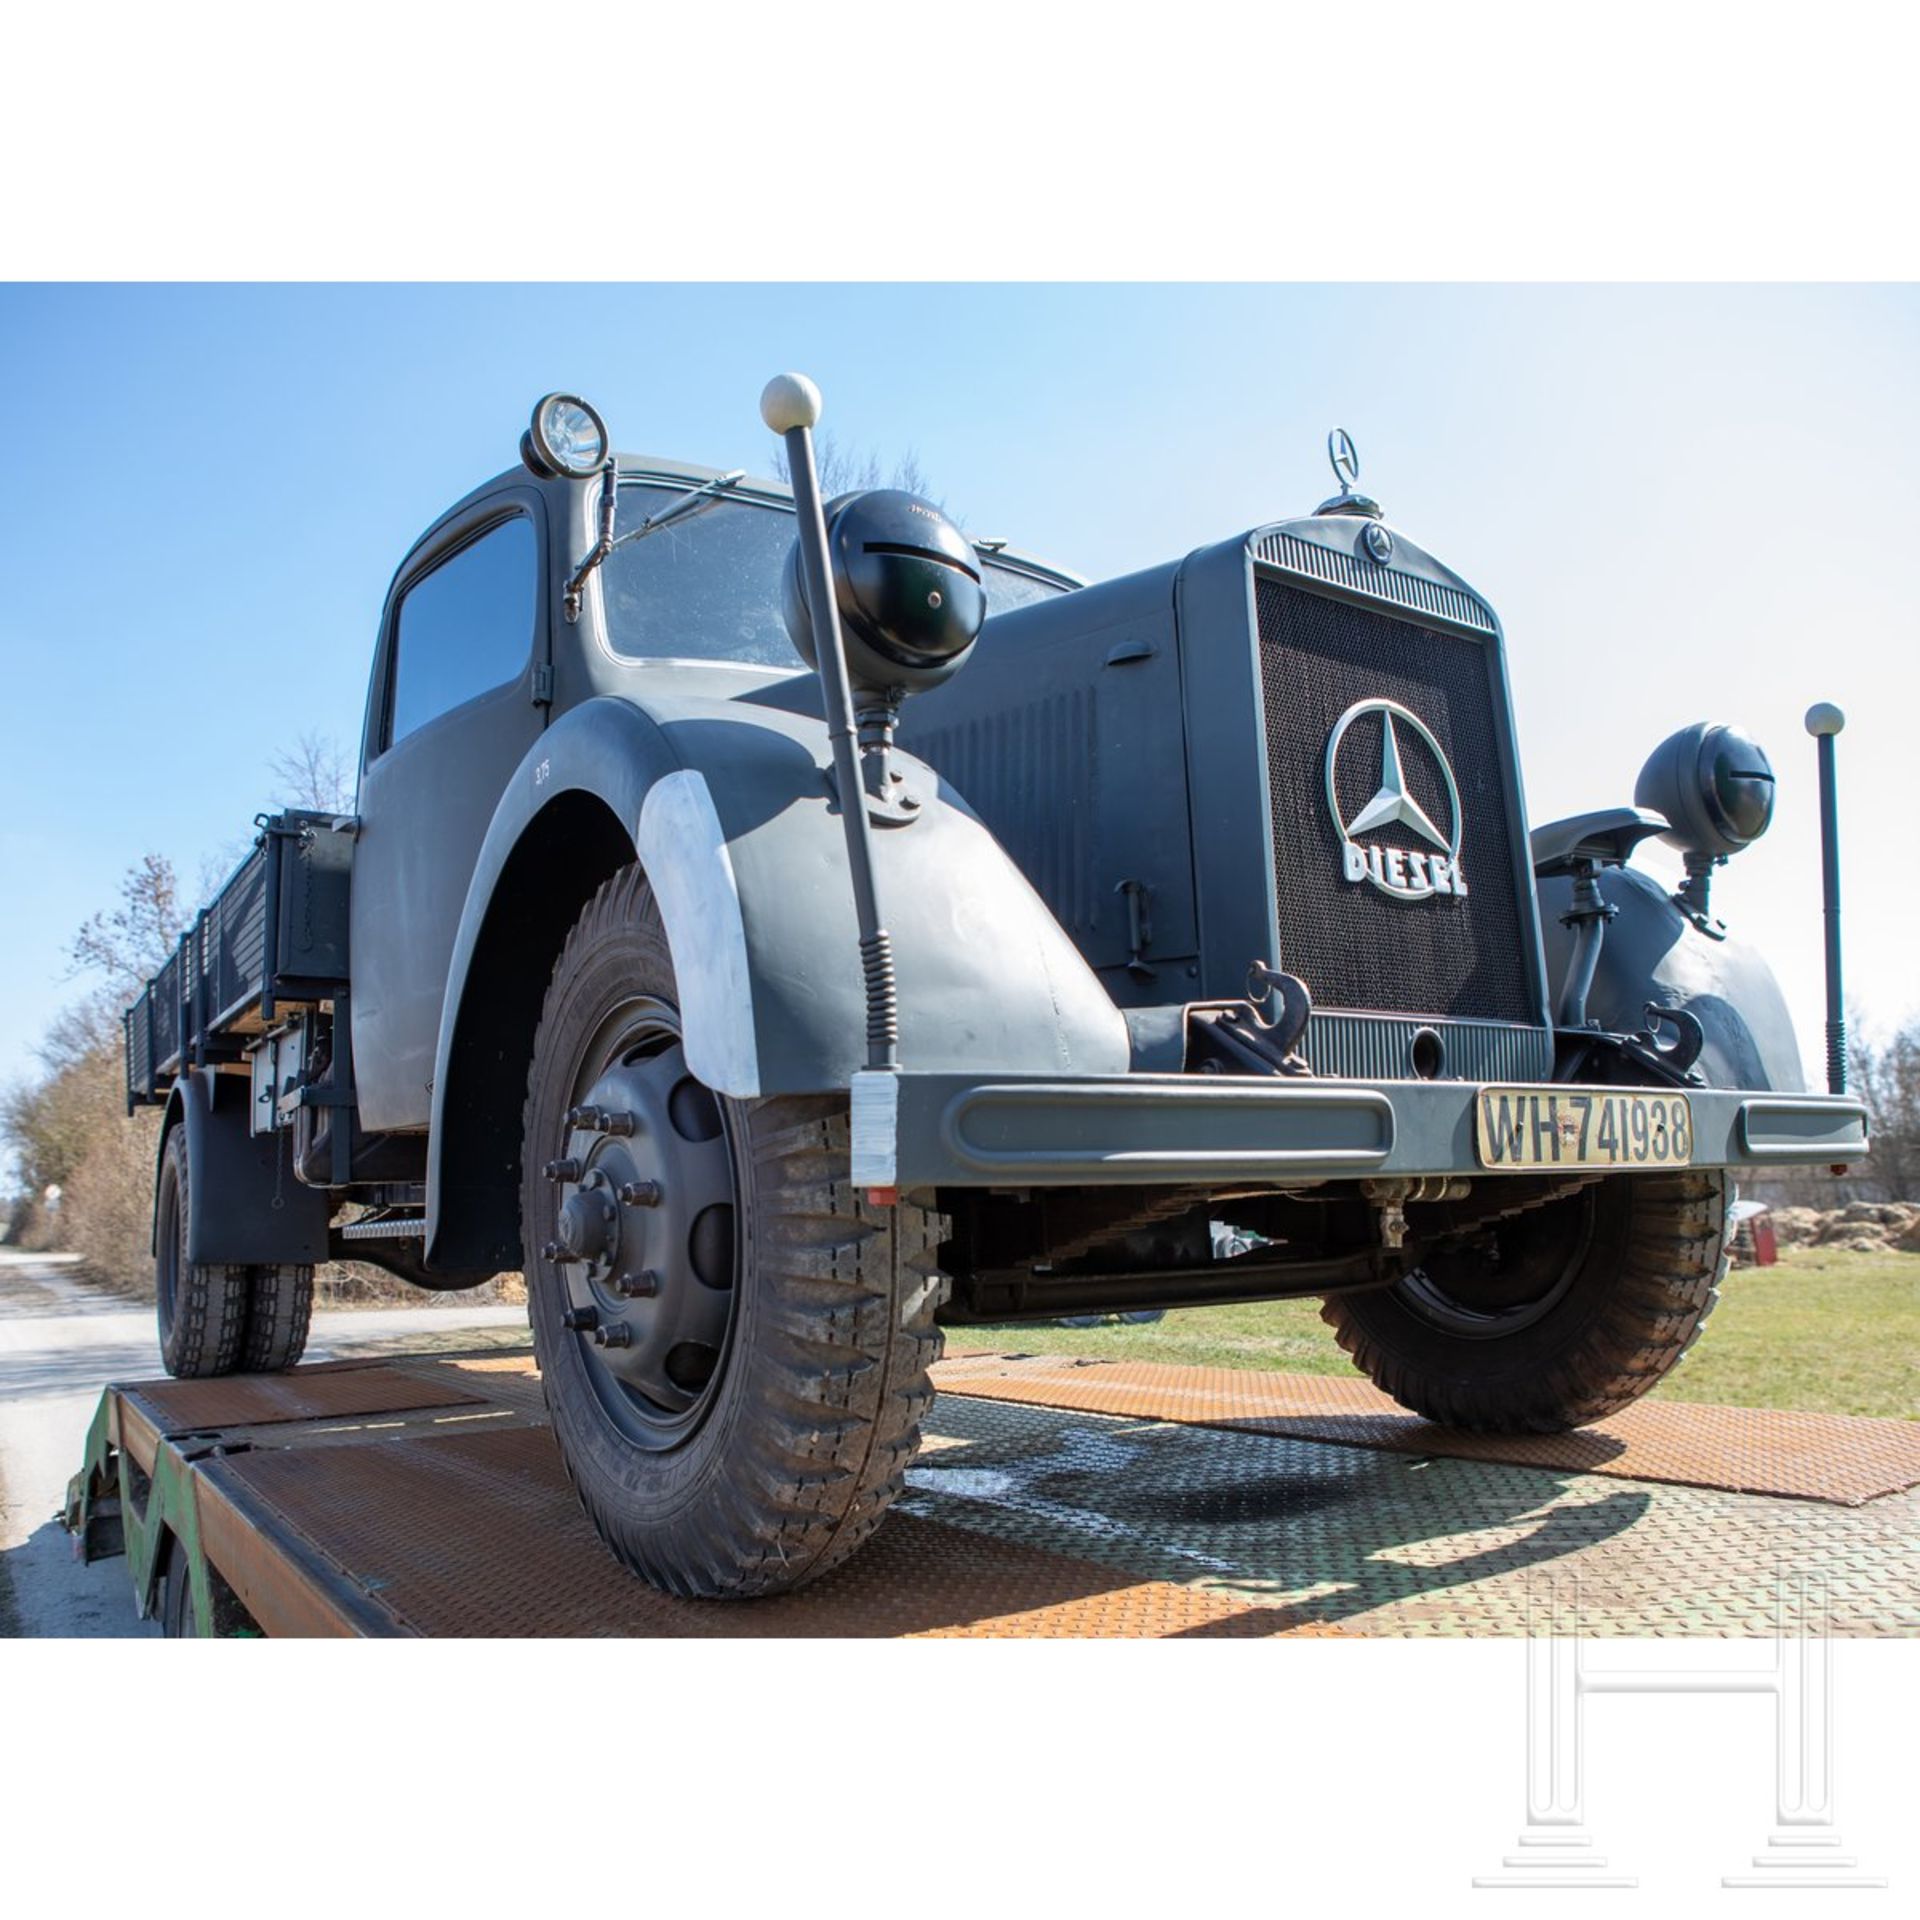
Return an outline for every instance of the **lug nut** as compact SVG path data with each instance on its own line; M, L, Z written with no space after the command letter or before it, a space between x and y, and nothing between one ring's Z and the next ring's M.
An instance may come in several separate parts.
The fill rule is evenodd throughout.
M636 1129L636 1120L632 1113L585 1105L570 1109L566 1117L566 1126L614 1136L630 1136Z
M614 1282L616 1289L624 1298L651 1298L657 1296L660 1290L660 1276L656 1270L645 1269L637 1272L621 1273Z
M543 1246L542 1255L547 1261L557 1265L563 1265L575 1263L580 1259L579 1255L567 1249L557 1242L551 1240Z
M662 1203L663 1191L660 1183L653 1180L635 1180L622 1183L617 1190L619 1200L625 1205L635 1207L655 1207Z
M578 1158L566 1157L547 1162L544 1170L545 1178L556 1183L579 1181L582 1171L582 1164Z
M609 1325L597 1325L593 1330L593 1337L596 1344L610 1348L625 1348L631 1343L631 1330L622 1323L616 1322Z
M562 1314L562 1325L567 1331L577 1333L594 1331L598 1325L598 1315L596 1309L591 1306L569 1308Z

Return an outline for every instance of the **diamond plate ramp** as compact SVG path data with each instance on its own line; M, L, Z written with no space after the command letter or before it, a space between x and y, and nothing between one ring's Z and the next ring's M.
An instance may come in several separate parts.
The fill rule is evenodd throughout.
M1411 1413L1362 1379L1032 1356L972 1354L936 1365L933 1378L939 1391L1064 1409L1152 1419L1395 1451L1856 1505L1920 1484L1920 1422L1646 1401L1591 1427L1560 1435L1489 1435L1436 1426Z
M1015 1637L1517 1634L1528 1632L1531 1579L1544 1568L1576 1577L1592 1632L1746 1634L1770 1632L1781 1575L1818 1567L1831 1591L1836 1634L1920 1633L1920 1487L1853 1506L1632 1477L1628 1444L1605 1432L1561 1438L1611 1446L1595 1476L1586 1456L1552 1468L1473 1455L1373 1394L1366 1383L976 1355L950 1363L904 1496L876 1537L849 1565L799 1593L750 1603L681 1602L653 1592L610 1559L576 1505L546 1427L530 1354L422 1355L264 1380L156 1384L170 1418L200 1422L212 1407L257 1420L229 1452L208 1445L223 1435L191 1424L170 1444L192 1462L208 1549L270 1633L703 1637L934 1636ZM1671 1408L1694 1433L1713 1409ZM128 1428L146 1389L125 1389ZM262 1421L264 1386L285 1423Z
M1334 1444L1308 1439L942 1394L903 1503L920 1516L1123 1568L1135 1578L1181 1581L1261 1607L1281 1632L1316 1621L1356 1635L1527 1635L1537 1583L1544 1575L1578 1592L1583 1632L1599 1635L1771 1635L1777 1624L1781 1581L1817 1573L1829 1593L1830 1631L1843 1636L1920 1635L1920 1488L1855 1507Z
M739 1603L683 1601L658 1593L616 1564L581 1514L546 1430L522 1427L446 1437L395 1440L331 1451L321 1472L297 1449L254 1452L216 1463L216 1473L245 1487L353 1587L387 1611L400 1631L436 1636L960 1637L1269 1636L1276 1630L1272 1611L1182 1584L921 1518L893 1515L851 1563L800 1592ZM1302 1623L1306 1632L1338 1632L1324 1624Z

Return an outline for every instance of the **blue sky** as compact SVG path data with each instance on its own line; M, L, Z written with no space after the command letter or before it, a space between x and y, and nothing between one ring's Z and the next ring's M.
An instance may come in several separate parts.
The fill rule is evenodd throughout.
M1780 777L1780 824L1717 883L1721 911L1775 960L1817 1065L1820 1001L1817 841L1804 709L1815 697L1840 700L1850 979L1862 1009L1885 1022L1920 1009L1913 855L1915 700L1920 688L1910 529L1920 521L1920 296L1913 289L818 286L0 287L0 656L7 670L0 731L13 799L0 828L9 938L0 947L0 1079L30 1070L32 1041L66 996L62 945L145 848L168 852L190 881L207 857L236 847L270 790L270 757L305 729L357 741L372 632L389 575L409 542L446 503L512 461L529 405L560 385L593 397L623 447L766 471L773 451L755 406L767 375L794 366L818 379L839 438L888 458L911 446L966 524L1100 577L1156 562L1325 496L1324 432L1346 424L1390 519L1472 579L1503 613L1533 819L1628 800L1640 760L1671 727L1706 716L1746 723L1772 752Z

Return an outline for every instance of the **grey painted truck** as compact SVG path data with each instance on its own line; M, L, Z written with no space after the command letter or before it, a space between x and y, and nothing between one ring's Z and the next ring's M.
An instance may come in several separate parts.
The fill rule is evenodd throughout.
M1766 966L1713 916L1711 871L1763 835L1774 804L1767 756L1735 726L1691 725L1656 747L1631 804L1529 829L1499 621L1486 600L1359 494L1351 441L1331 439L1339 491L1317 509L1097 586L958 530L934 505L884 489L818 501L807 382L783 376L765 400L795 484L612 452L597 413L567 394L541 401L517 466L450 508L401 561L375 639L355 812L280 814L127 1017L129 1098L165 1106L154 1215L163 1353L176 1374L284 1368L300 1356L317 1261L367 1259L432 1289L522 1269L553 1428L580 1497L616 1555L673 1591L734 1598L796 1585L844 1559L877 1525L916 1447L940 1325L1313 1295L1359 1367L1417 1412L1461 1425L1551 1430L1603 1417L1676 1365L1714 1304L1739 1170L1852 1162L1867 1146L1861 1105L1806 1089L1789 1014ZM1658 834L1686 855L1675 893L1629 863Z

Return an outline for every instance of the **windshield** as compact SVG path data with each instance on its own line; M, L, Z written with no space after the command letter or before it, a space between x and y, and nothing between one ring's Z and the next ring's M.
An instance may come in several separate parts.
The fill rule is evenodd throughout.
M715 659L786 669L800 665L781 616L781 576L796 524L790 507L737 494L717 494L681 518L615 548L600 569L609 637L616 651L630 657ZM1068 589L982 556L989 613L1007 611ZM615 536L628 535L688 493L688 486L622 482L618 490Z

